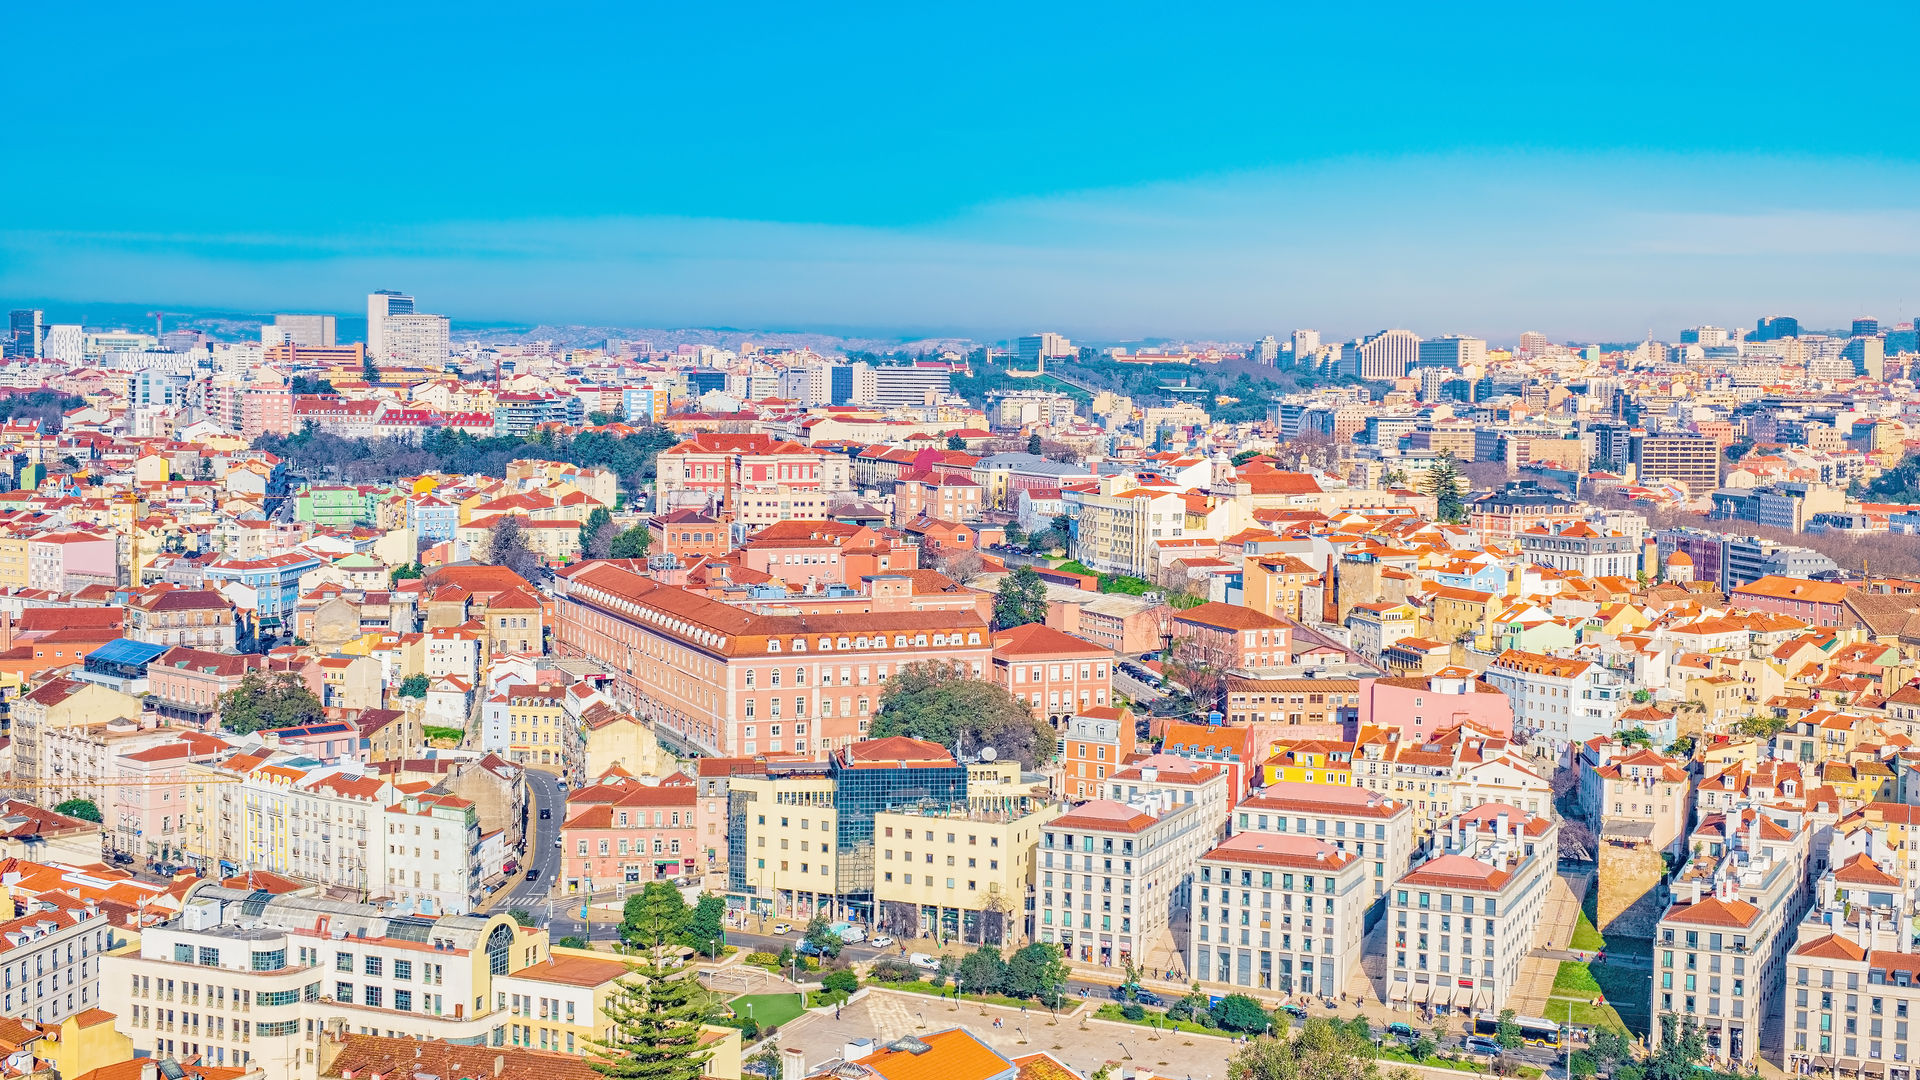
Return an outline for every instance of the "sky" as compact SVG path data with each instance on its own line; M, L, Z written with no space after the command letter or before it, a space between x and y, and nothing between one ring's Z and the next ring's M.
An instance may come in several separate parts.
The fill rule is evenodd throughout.
M14 154L0 181L0 299L127 302L236 311L363 310L366 291L397 287L458 320L822 330L995 339L1045 328L1094 341L1161 336L1236 340L1312 326L1332 340L1391 326L1510 339L1530 328L1564 340L1630 340L1786 312L1817 328L1872 314L1888 324L1920 315L1920 134L1909 54L1920 37L1920 7L1741 4L1481 5L1086 4L1038 5L405 5L376 12L269 5L24 5L11 13L6 83Z

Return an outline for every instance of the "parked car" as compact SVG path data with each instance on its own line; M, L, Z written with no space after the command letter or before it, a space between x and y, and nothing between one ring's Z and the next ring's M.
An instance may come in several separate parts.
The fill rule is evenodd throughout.
M507 860L503 865L503 873L510 875L516 873L518 869L518 863L514 860Z
M908 958L908 962L914 967L929 971L938 971L939 963L933 956L923 953L911 953Z
M1502 1049L1498 1042L1493 1039L1480 1036L1472 1036L1465 1040L1464 1047L1467 1052L1494 1057L1500 1056Z
M1165 1000L1157 994L1143 988L1136 988L1133 993L1134 1000L1143 1005L1152 1006L1165 1006Z
M1388 1025L1388 1034L1401 1039L1412 1039L1417 1036L1410 1025L1396 1022Z
M791 932L792 928L791 924L786 922L778 922L771 928L771 933L775 935L783 935Z
M890 948L895 944L895 940L889 936L885 935L879 935L871 939L868 943L875 948L880 949Z
M1308 1015L1308 1011L1305 1007L1295 1004L1285 1004L1280 1007L1282 1011L1293 1017L1300 1019L1305 1019Z
M852 944L861 942L866 939L866 933L864 929L851 923L845 922L837 922L830 925L829 929L845 944Z

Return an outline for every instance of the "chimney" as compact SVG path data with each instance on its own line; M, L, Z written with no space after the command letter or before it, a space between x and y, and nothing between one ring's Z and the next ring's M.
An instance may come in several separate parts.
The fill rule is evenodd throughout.
M1504 838L1511 835L1511 826L1509 814L1503 810L1496 815L1496 837Z
M503 1054L495 1056L493 1068L493 1077L499 1077L504 1074L505 1064L505 1059Z
M1699 904L1701 897L1701 891L1699 879L1695 879L1690 882L1690 903L1695 904Z
M805 1053L801 1048L790 1046L782 1049L780 1058L781 1062L781 1080L803 1080L806 1074Z

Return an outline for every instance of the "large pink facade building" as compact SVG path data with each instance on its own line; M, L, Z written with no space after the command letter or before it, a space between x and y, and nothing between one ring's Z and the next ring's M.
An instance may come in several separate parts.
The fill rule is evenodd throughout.
M1510 737L1513 725L1513 709L1505 693L1478 679L1471 669L1447 667L1426 676L1404 677L1384 677L1361 681L1358 726L1397 729L1411 744L1420 744L1436 732L1468 722L1488 734Z

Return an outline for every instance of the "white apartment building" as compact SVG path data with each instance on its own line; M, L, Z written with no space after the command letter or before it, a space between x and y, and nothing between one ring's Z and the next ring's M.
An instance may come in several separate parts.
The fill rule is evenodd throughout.
M379 359L382 363L390 363L412 368L438 369L445 366L449 354L450 324L447 316L419 313L389 315L384 321L383 354Z
M1063 491L1063 499L1072 525L1074 554L1092 569L1152 578L1156 572L1154 541L1185 537L1186 506L1178 489L1141 487L1131 475L1100 477L1097 491Z
M1597 530L1584 520L1554 526L1536 525L1519 533L1518 538L1522 556L1534 565L1567 571L1591 578L1600 577L1633 578L1640 569L1641 552L1638 538L1618 532Z
M1558 820L1491 803L1457 815L1439 834L1440 851L1395 883L1391 904L1387 964L1389 1003L1495 1013L1504 1008L1517 983L1521 962L1531 949L1558 861Z
M505 1045L506 1029L502 1012L494 1007L493 978L543 962L547 953L544 931L520 930L509 916L386 917L370 906L292 895L274 896L202 883L187 891L181 913L168 923L143 930L139 945L108 956L102 963L102 1007L115 1015L115 1028L133 1041L136 1055L201 1059L214 1066L258 1066L274 1077L316 1080L321 1039L350 1033L446 1040L473 1045Z
M1565 763L1573 746L1613 733L1629 698L1629 690L1618 677L1598 664L1508 648L1488 666L1483 678L1506 695L1513 708L1515 730L1527 733L1536 757Z
M1198 804L1174 803L1171 791L1156 795L1144 791L1135 803L1092 800L1049 823L1041 839L1038 868L1038 940L1058 943L1080 961L1116 966L1130 960L1144 966L1169 967L1176 956L1169 927L1175 913L1186 908L1199 859L1217 840L1222 817L1206 814Z
M312 883L378 893L385 880L385 844L381 842L385 809L398 799L391 783L334 767L306 770L268 763L265 752L237 755L220 764L188 767L190 781L201 775L242 778L236 782L189 783L189 819L184 843L189 861L217 875L262 869Z
M1188 949L1188 970L1196 980L1283 993L1299 992L1329 997L1342 990L1359 967L1367 911L1373 900L1363 860L1322 840L1306 836L1248 832L1234 836L1205 855L1200 863Z
M1761 1027L1780 988L1779 974L1794 943L1794 929L1811 896L1806 874L1810 832L1803 821L1789 817L1785 826L1755 808L1737 808L1727 813L1707 815L1688 837L1689 860L1672 881L1670 904L1657 925L1654 947L1655 988L1653 1006L1656 1015L1692 1019L1703 1029L1708 1053L1743 1067L1755 1062L1760 1051ZM1664 1033L1656 1024L1649 1043L1657 1049Z
M0 1015L52 1024L99 1005L100 957L118 944L108 916L93 903L78 901L65 892L26 898L24 914L0 924Z
M466 914L475 910L484 898L479 815L474 803L456 796L426 793L408 794L385 812L385 894L423 915Z
M1265 787L1260 794L1243 800L1234 810L1234 830L1238 833L1274 833L1308 837L1331 844L1335 850L1352 854L1360 866L1369 907L1408 871L1416 845L1416 816L1411 802L1361 788L1336 785L1282 781Z

